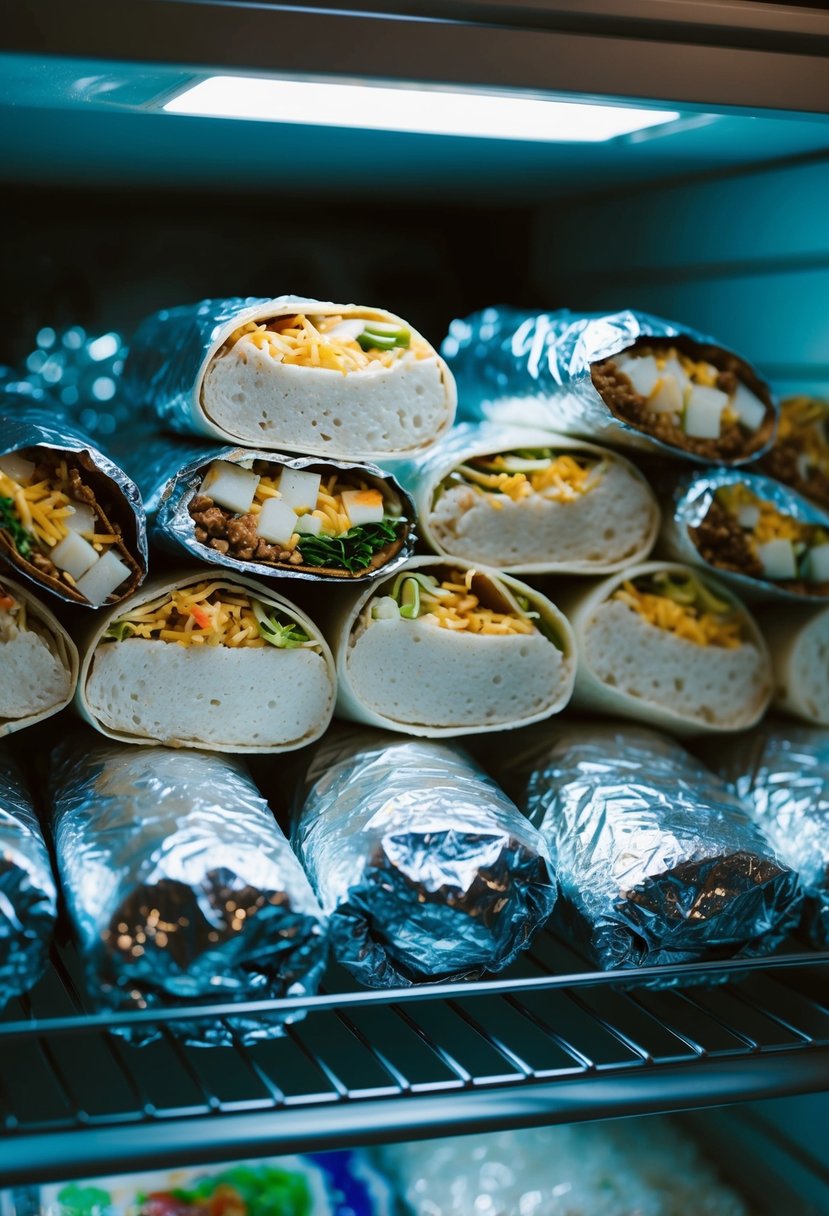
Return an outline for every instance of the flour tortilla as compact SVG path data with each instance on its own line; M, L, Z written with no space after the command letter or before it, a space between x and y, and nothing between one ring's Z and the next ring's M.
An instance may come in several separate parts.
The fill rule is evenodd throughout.
M794 613L788 605L762 608L758 613L758 619L770 651L775 686L774 703L779 708L793 714L811 724L829 727L829 607L825 606Z
M321 737L332 716L335 696L335 673L332 655L314 623L290 602L252 579L205 568L182 576L156 580L127 602L108 612L81 649L83 656L76 700L78 711L104 735L122 741L150 745L159 743L235 753L278 753L303 746ZM159 640L128 638L122 642L102 640L109 625L132 609L179 588L207 581L216 581L220 588L243 590L295 620L320 644L319 652L306 649L251 648L243 650L225 647L193 648Z
M78 651L70 636L54 615L20 584L4 576L0 582L0 595L7 593L25 605L27 614L27 629L5 643L0 642L0 736L7 735L32 725L56 714L70 703L77 683L79 662Z
M704 580L718 596L735 604L744 615L748 640L740 648L702 647L653 626L610 596L623 582L664 570L687 575L689 568L672 563L649 562L567 593L561 601L575 631L580 658L573 703L576 707L620 716L655 725L677 735L741 730L757 723L771 698L772 682L768 651L756 621L733 594L710 577Z

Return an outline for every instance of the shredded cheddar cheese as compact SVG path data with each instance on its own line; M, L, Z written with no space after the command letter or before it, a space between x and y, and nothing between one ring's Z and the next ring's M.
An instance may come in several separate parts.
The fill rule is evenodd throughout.
M439 627L459 631L481 634L531 634L536 631L532 621L515 613L504 613L482 606L479 599L471 590L475 570L469 570L464 574L460 571L454 571L451 577L440 582L440 591L447 594L434 595L422 588L420 592L421 614L432 616Z
M719 614L708 611L702 611L694 605L680 604L668 596L644 591L627 579L612 595L611 599L619 601L640 615L650 624L696 645L735 649L743 645L743 624L737 613Z
M61 458L55 464L51 477L29 484L22 484L0 470L0 496L11 498L21 525L30 533L44 550L48 551L66 537L69 530L65 521L74 511L74 501L69 493L70 485L67 461ZM79 532L100 553L104 546L114 544L118 538L112 533L98 533L93 530Z
M124 636L161 640L187 646L265 647L266 643L261 636L249 597L219 582L204 582L176 590L158 599L142 605L119 618L116 624L123 629Z
M809 464L829 475L829 435L826 428L829 423L829 402L806 396L800 396L785 400L782 404L778 435L779 440L796 438L802 452Z
M385 350L373 349L363 350L357 340L341 336L331 336L329 332L345 319L340 315L310 317L300 314L291 316L280 318L270 323L248 322L234 331L227 342L225 351L235 347L237 343L247 343L268 354L274 361L288 365L311 367L339 372L345 374L366 369L374 365L389 367L402 360L430 358L433 352L427 343L413 335L409 346Z
M574 501L594 488L600 480L603 469L602 463L563 454L552 457L545 468L523 472L498 471L488 472L490 468L506 465L506 453L477 459L487 468L476 467L475 461L459 466L456 471L467 480L492 493L488 498L490 505L499 510L503 505L497 495L505 495L515 503L537 494L550 501L565 503Z
M759 512L759 519L750 533L749 539L756 545L761 545L776 539L787 539L796 542L810 542L814 527L799 521L793 517L783 513L772 503L759 497L744 482L731 486L721 487L717 494L718 501L732 514L736 514L743 507L756 508Z

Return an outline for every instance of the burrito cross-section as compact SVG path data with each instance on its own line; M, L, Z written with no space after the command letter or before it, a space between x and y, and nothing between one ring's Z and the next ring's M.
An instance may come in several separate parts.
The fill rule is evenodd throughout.
M12 580L0 577L0 736L22 729L51 716L67 706L74 694L78 676L79 658L74 642L56 617L25 588Z
M774 705L812 725L829 726L829 606L811 607L794 613L788 604L763 605L758 612L758 620L768 646L774 674Z
M780 422L774 445L762 461L762 469L775 479L788 485L823 508L829 511L829 400L803 395L782 400Z
M447 744L421 740L404 740L376 731L342 727L319 744L297 789L294 843L330 922L333 952L338 960L365 985L383 987L500 971L527 945L554 908L557 886L545 845L527 820L466 753Z
M132 743L162 743L233 752L284 752L314 741L325 731L334 709L336 676L329 648L313 622L293 604L253 580L208 570L154 582L124 605L109 612L84 644L76 703L81 713L102 733Z

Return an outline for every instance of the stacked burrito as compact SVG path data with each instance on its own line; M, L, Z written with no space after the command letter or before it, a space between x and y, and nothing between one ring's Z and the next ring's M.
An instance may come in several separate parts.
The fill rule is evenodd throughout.
M50 610L22 585L4 577L0 581L0 736L31 726L57 713L71 702L77 682L79 661L76 647L67 631Z

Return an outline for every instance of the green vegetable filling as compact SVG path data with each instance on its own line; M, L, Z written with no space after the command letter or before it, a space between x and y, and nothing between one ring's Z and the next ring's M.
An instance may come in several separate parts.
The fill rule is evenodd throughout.
M273 613L268 613L262 603L256 600L251 600L251 607L258 624L260 636L267 642L278 648L284 649L299 648L311 641L309 636L296 621L281 622Z
M19 555L27 560L31 555L31 536L19 520L15 507L13 499L8 497L0 497L0 529L8 531Z
M356 526L337 536L331 536L322 533L316 536L303 535L298 546L305 564L318 567L341 568L351 573L356 573L367 568L375 555L397 540L400 527L405 521L399 518L389 518L377 523Z

